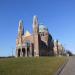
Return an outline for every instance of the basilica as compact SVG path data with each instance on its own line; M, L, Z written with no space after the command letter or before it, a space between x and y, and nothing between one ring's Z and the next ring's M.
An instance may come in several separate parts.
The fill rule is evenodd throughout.
M33 20L32 26L33 30L32 34L28 31L27 30L24 34L24 30L23 21L21 20L19 21L18 34L16 40L16 57L30 57L34 56L32 57L46 56L51 56L58 55L60 51L60 54L61 54L63 50L59 50L63 47L61 45L61 47L58 51L58 46L60 46L56 43L55 42L52 37L48 30L47 26L46 28L44 24L40 24L38 21L38 19L36 15L35 17L34 15Z

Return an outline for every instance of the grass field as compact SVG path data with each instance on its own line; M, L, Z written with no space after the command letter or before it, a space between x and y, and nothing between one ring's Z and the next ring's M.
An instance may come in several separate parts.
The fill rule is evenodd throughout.
M54 74L61 65L65 62L66 58L64 57L42 57L38 58L12 58L0 59L0 75L54 75Z

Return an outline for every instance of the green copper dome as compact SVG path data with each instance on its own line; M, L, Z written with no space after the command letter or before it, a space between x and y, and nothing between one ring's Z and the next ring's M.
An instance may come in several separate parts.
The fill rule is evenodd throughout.
M43 32L48 31L48 28L43 25L45 24L40 24L39 27L39 32Z

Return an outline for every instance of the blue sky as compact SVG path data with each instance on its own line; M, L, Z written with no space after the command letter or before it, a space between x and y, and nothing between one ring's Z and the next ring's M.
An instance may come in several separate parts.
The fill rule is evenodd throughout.
M12 50L13 48L13 53L15 54L16 38L17 37L18 25L19 20L22 19L24 24L24 27L25 31L28 30L31 32L32 32L32 24L33 16L36 15L38 16L39 23L41 23L45 24L46 27L48 27L49 31L53 37L53 39L57 39L63 44L66 49L70 49L74 54L75 52L75 0L0 0L0 56L5 56L12 55Z

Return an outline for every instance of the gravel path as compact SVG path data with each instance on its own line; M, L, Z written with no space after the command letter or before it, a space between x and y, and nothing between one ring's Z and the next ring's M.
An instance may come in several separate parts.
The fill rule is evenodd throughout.
M64 68L59 75L75 75L75 57L69 57L69 61L68 62Z

